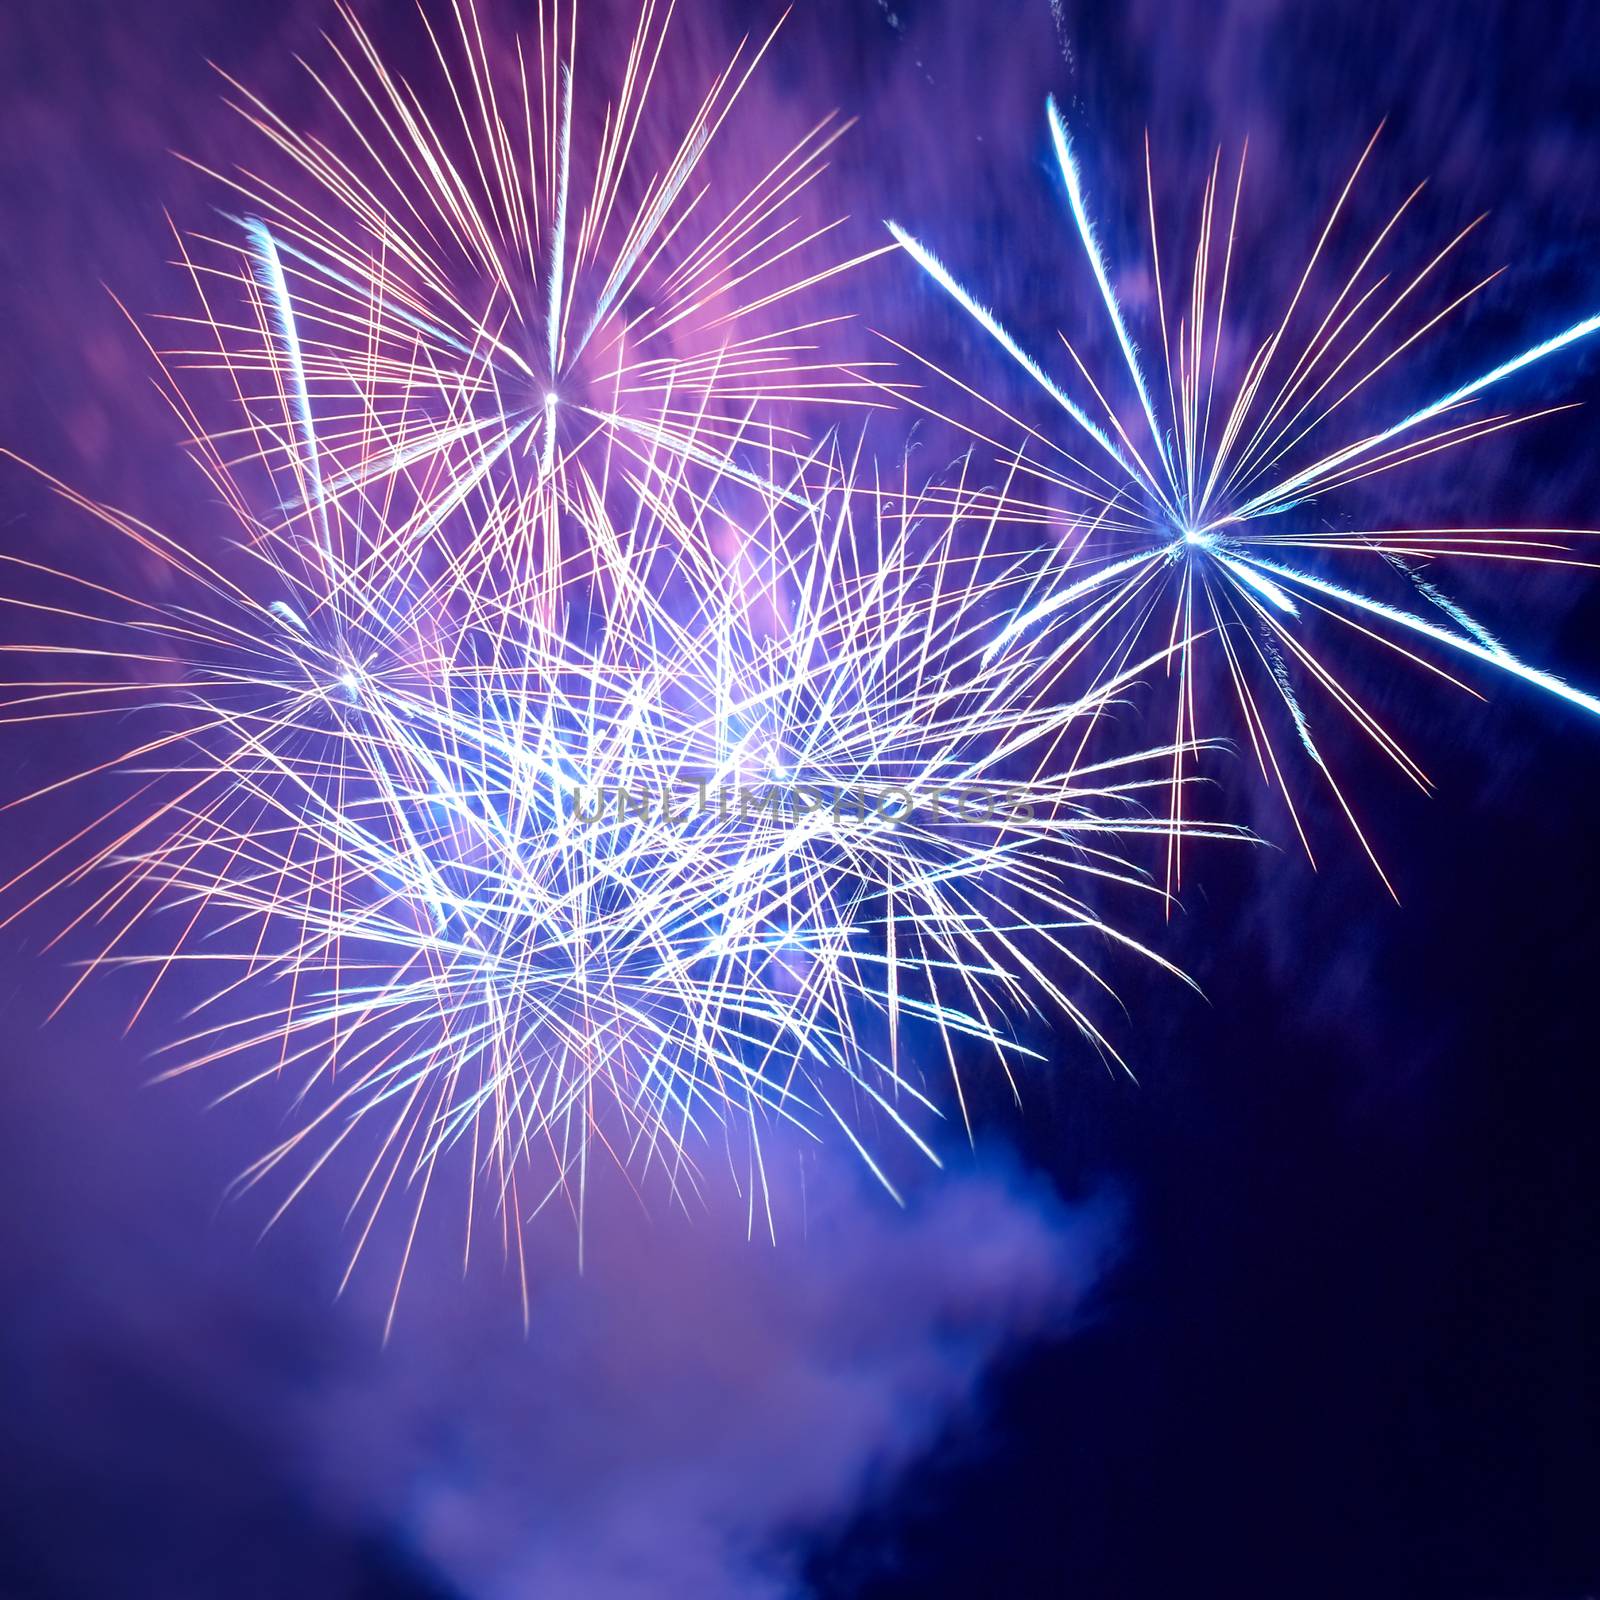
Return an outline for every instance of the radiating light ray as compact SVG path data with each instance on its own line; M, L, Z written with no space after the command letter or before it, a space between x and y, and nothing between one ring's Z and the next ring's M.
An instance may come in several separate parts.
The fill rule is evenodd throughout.
M1600 314L1583 319L1562 332L1535 345L1442 396L1367 439L1343 448L1250 500L1230 514L1229 520L1245 521L1303 491L1360 456L1463 403L1509 377L1589 337L1600 330Z
M1086 207L1080 175L1066 127L1052 95L1047 98L1047 115L1059 169L1066 184L1073 217L1108 314L1144 411L1155 447L1163 462L1172 492L1177 495L1179 489L1161 427L1157 420L1144 373L1121 311Z
M1382 602L1309 574L1252 556L1248 567L1240 566L1241 575L1251 570L1259 583L1262 571L1291 584L1298 584L1330 598L1358 608L1495 667L1592 714L1600 715L1600 698L1576 688L1556 676L1524 662L1495 642L1456 606L1447 602L1450 614L1459 617L1466 631L1458 633L1441 627L1416 614Z
M885 224L898 243L994 340L1068 415L1112 460L1128 476L1142 483L1166 505L1165 496L1146 468L1133 466L1104 432L1043 370L996 318L960 284L933 252L894 222Z

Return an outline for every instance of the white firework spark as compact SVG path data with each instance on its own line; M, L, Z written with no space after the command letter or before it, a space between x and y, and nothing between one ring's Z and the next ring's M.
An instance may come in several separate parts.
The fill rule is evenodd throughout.
M488 1216L520 1263L520 1223L554 1197L581 1211L596 1150L684 1199L698 1188L707 1151L723 1151L756 1216L767 1214L763 1135L776 1121L844 1136L887 1186L872 1130L888 1128L933 1156L931 1122L961 1090L960 1068L986 1056L1003 1071L1034 1055L1025 1029L1053 1012L1114 1058L1085 1003L1107 943L1160 960L1094 909L1099 889L1159 892L1126 854L1146 835L1236 832L1149 816L1144 798L1166 792L1170 746L1102 755L1094 730L1167 649L1107 676L1054 640L993 655L994 627L1035 580L1029 564L955 496L891 492L832 444L797 461L771 436L759 472L726 475L691 494L684 460L675 479L631 478L635 518L620 530L598 494L568 506L593 557L562 576L560 616L528 569L488 558L463 512L424 551L373 523L369 504L338 498L270 521L253 517L227 465L203 439L196 448L240 527L209 556L56 485L160 568L161 602L26 561L10 603L42 629L6 647L38 667L5 705L9 719L100 718L126 732L120 748L30 798L121 773L117 804L11 886L29 904L70 889L83 901L69 926L102 928L93 963L149 970L148 994L182 970L202 989L174 1071L232 1066L240 1084L286 1079L303 1114L296 1131L245 1175L250 1185L303 1157L289 1200L343 1148L366 1145L353 1266L383 1205L406 1195L413 1234L443 1158L469 1171L472 1216Z
M179 240L199 298L195 342L168 354L187 365L225 370L250 425L223 431L295 474L303 503L378 493L393 474L423 467L429 480L415 520L427 531L471 495L517 511L505 524L520 531L549 522L522 513L541 499L608 490L617 469L677 456L726 476L739 429L752 416L823 403L870 403L864 375L833 361L825 349L841 317L810 309L808 290L856 264L835 252L845 219L810 220L807 209L845 123L831 114L767 157L765 121L745 112L745 93L773 39L743 43L687 110L661 109L687 75L673 56L670 4L639 0L631 29L610 14L587 22L596 37L618 28L626 44L616 67L584 40L576 0L540 0L529 38L499 38L471 0L460 0L443 19L424 7L414 40L423 88L394 66L348 6L324 64L306 64L332 122L326 136L300 130L231 78L234 105L265 140L276 163L212 175L228 187L224 214L236 236Z

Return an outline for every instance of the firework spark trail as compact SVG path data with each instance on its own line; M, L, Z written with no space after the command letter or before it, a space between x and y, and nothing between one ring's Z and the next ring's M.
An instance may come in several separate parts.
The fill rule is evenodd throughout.
M334 497L374 488L403 462L433 461L441 497L474 490L495 475L521 498L568 493L577 464L603 483L618 455L634 461L670 450L719 471L751 408L874 403L864 374L833 361L823 348L840 317L807 311L808 291L858 263L836 253L842 218L812 225L803 215L845 124L827 116L738 188L712 166L772 38L742 44L686 116L659 167L650 165L668 82L670 7L643 0L610 99L599 100L574 3L540 0L536 47L489 39L474 3L452 7L453 29L422 16L438 112L394 71L353 11L340 6L347 37L328 41L332 68L306 67L335 116L328 138L297 130L233 79L234 106L289 167L281 178L246 168L219 174L244 243L198 236L183 247L201 295L200 346L169 352L176 361L226 369L245 405L292 389L302 412L314 413L327 470L310 491ZM247 302L269 302L241 318L220 294L231 279Z
M892 221L891 234L922 271L1046 392L1096 450L1088 460L955 378L1045 451L1020 469L1072 505L1063 546L1041 557L1037 586L996 633L987 655L996 662L1046 628L1073 652L1098 635L1114 672L1139 653L1147 629L1171 641L1178 686L1174 747L1194 748L1210 677L1194 658L1200 641L1214 641L1264 779L1281 791L1302 844L1312 847L1247 664L1257 662L1369 856L1373 851L1312 735L1308 711L1291 683L1291 662L1416 782L1427 787L1422 770L1305 639L1311 615L1339 620L1448 678L1449 674L1406 642L1406 636L1510 675L1575 707L1600 715L1600 699L1520 657L1408 562L1448 557L1587 566L1568 543L1580 530L1495 527L1301 531L1292 515L1317 496L1544 415L1462 413L1469 402L1600 331L1600 316L1584 318L1386 424L1294 467L1293 456L1375 377L1491 280L1477 283L1364 368L1329 402L1324 397L1472 229L1464 229L1384 302L1385 275L1364 284L1366 270L1420 191L1413 191L1369 245L1274 391L1268 381L1374 139L1358 162L1313 249L1283 318L1245 364L1230 403L1217 382L1225 312L1241 313L1240 297L1227 301L1245 165L1240 161L1214 297L1221 151L1205 185L1187 316L1171 337L1156 236L1154 182L1147 165L1152 262L1170 414L1164 426L1093 226L1079 166L1062 116L1052 99L1046 117L1069 211L1154 445L1156 468L1148 464L1075 349L1065 348L1107 422L1102 427L922 241ZM1282 560L1287 550L1376 554L1427 602L1423 612ZM1062 514L1010 493L996 501L994 513L1012 520L1060 521ZM1170 815L1178 818L1184 755L1175 759ZM1168 887L1180 878L1179 840L1173 836ZM1213 402L1222 406L1213 441Z

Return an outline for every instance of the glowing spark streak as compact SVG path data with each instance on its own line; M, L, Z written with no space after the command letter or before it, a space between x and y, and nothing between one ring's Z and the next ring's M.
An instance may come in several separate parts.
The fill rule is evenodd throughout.
M1442 411L1526 367L1546 358L1600 330L1600 314L1583 320L1557 335L1535 346L1455 390L1409 417L1381 436L1379 442L1407 428L1430 419Z
M983 653L986 665L1002 652L1014 638L1036 623L1057 612L1083 596L1135 570L1171 557L1182 546L1175 544L1166 548L1131 556L1094 572L1059 591L1013 618L999 633Z
M1529 665L1502 648L1490 648L1475 638L1453 632L1420 616L1311 575L1250 556L1249 564L1293 584L1298 584L1330 598L1361 609L1512 674L1565 701L1600 716L1600 699L1568 684L1544 670Z
M1177 513L1163 489L1145 472L1132 465L1110 439L1044 372L991 313L969 294L935 255L892 220L885 224L897 241L935 282L939 284L1067 413L1117 464L1130 479L1143 482L1175 518Z
M1214 560L1236 578L1267 600L1279 610L1292 617L1299 617L1299 609L1283 590L1249 567L1212 548L1211 554Z
M631 433L652 444L660 446L670 457L714 469L721 476L772 495L797 510L808 510L811 504L800 490L785 487L758 473L740 466L728 457L698 442L695 437L655 425L643 419L629 417L620 413L598 411L585 406L575 406L574 409L621 432Z
M1177 483L1163 433L1157 421L1153 404L1136 350L1123 318L1085 203L1080 176L1068 135L1053 95L1047 98L1047 111L1057 161L1066 184L1073 217L1145 413L1155 445L1160 454L1175 494Z
M1466 611L1432 584L1395 557L1397 563L1424 596L1488 649L1499 654L1507 653L1500 641Z
M651 207L634 243L619 261L607 280L579 344L580 351L585 348L610 312L615 301L626 285L637 262L664 222L689 179L708 138L702 131L689 149L688 158L670 182L664 185Z
M418 525L407 530L412 541L416 542L434 533L445 521L451 513L466 501L474 489L486 478L493 467L533 425L529 419L518 423L491 445L480 451L471 469L456 476L438 502L427 508L428 514Z
M1289 677L1286 665L1276 647L1271 647L1268 653L1269 670L1292 719L1302 746L1319 768L1326 772L1326 765L1312 735L1308 721Z
M559 378L559 354L565 267L565 245L570 179L570 153L572 110L572 77L570 65L562 65L562 120L558 146L559 178L553 241L548 317L548 351L552 384Z
M372 299L372 284L361 284L330 264L284 240L271 236L279 254L295 260L351 293L364 299ZM473 353L470 347L437 323L418 315L384 295L377 295L376 302L386 312L392 314L418 331L438 339L460 354L469 356ZM262 228L262 224L224 212L223 217L250 232ZM518 360L515 350L505 346L497 346L509 359Z
M269 602L267 609L287 626L291 628L303 637L309 639L311 634L304 621L288 603L280 600Z
M1251 500L1234 512L1230 520L1245 520L1309 484L1413 427L1478 394L1502 380L1600 331L1600 313L1577 323L1450 392L1383 431L1325 458Z
M360 485L376 476L400 472L443 454L448 448L491 430L501 430L505 436L491 444L479 446L478 454L521 435L531 423L528 413L507 411L487 418L474 418L453 426L430 429L419 442L377 454L368 461L332 478L330 486L336 493ZM304 502L289 501L289 507Z
M544 445L541 468L543 476L548 478L554 469L556 450L556 434L558 406L558 397L553 391L544 396Z
M332 543L325 507L315 422L312 411L295 316L274 237L264 223L252 218L245 224L256 245L255 257L258 280L271 301L275 326L283 344L291 376L292 400L304 448L304 464L313 488L312 499L317 509L324 553L332 556Z

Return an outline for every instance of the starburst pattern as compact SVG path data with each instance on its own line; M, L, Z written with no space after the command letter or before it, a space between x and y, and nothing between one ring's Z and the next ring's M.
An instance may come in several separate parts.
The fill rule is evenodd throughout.
M809 291L856 264L835 251L845 219L808 214L832 147L848 125L832 113L770 153L744 102L772 39L744 43L686 106L688 71L673 51L672 5L643 0L628 22L605 11L583 20L570 0L540 0L527 38L504 35L468 0L440 18L423 8L413 47L420 87L392 63L354 12L340 4L343 34L328 36L326 60L306 63L330 126L305 132L230 78L231 102L265 141L262 162L211 176L226 187L223 215L235 234L179 240L201 307L186 323L199 338L168 353L180 364L226 371L257 449L293 467L303 503L378 494L394 473L425 465L428 481L412 520L424 533L474 493L492 497L508 530L549 529L538 500L609 492L616 475L676 455L724 476L742 424L804 405L868 403L865 375L833 361L824 348L841 318L816 307Z
M1285 310L1240 360L1231 321L1258 318L1258 297L1242 288L1234 250L1245 183L1245 155L1229 181L1219 152L1204 185L1186 305L1168 303L1157 240L1155 183L1146 146L1150 258L1161 359L1153 381L1119 302L1089 211L1081 167L1055 101L1047 103L1051 149L1071 221L1123 367L1100 380L1062 334L1071 376L1057 380L919 237L890 222L897 243L1066 420L1065 435L1027 427L1003 401L988 401L1027 437L1011 468L1037 491L1006 494L1005 515L1054 524L1057 543L1039 556L1038 588L999 631L989 649L997 663L1023 639L1048 630L1074 651L1098 636L1112 672L1159 637L1171 643L1175 704L1172 815L1178 815L1184 766L1202 728L1216 736L1220 695L1234 700L1260 774L1280 792L1307 853L1312 849L1301 802L1287 778L1283 729L1327 781L1328 790L1378 865L1331 764L1306 698L1313 690L1340 710L1420 787L1427 775L1319 647L1311 622L1337 623L1447 677L1451 655L1517 678L1594 715L1600 700L1513 653L1421 570L1442 559L1587 565L1572 547L1582 530L1498 527L1332 527L1324 503L1345 485L1402 468L1548 413L1479 409L1479 398L1502 393L1517 374L1600 332L1600 317L1590 316L1471 376L1433 399L1373 424L1363 410L1374 380L1429 336L1494 276L1437 307L1426 297L1471 226L1397 278L1375 265L1420 193L1420 185L1380 227L1349 274L1324 292L1317 272L1377 136L1368 144L1318 236ZM1324 556L1354 556L1381 570L1364 581L1329 573ZM1138 406L1127 421L1114 399L1119 375ZM1180 839L1173 834L1168 883L1180 881Z

